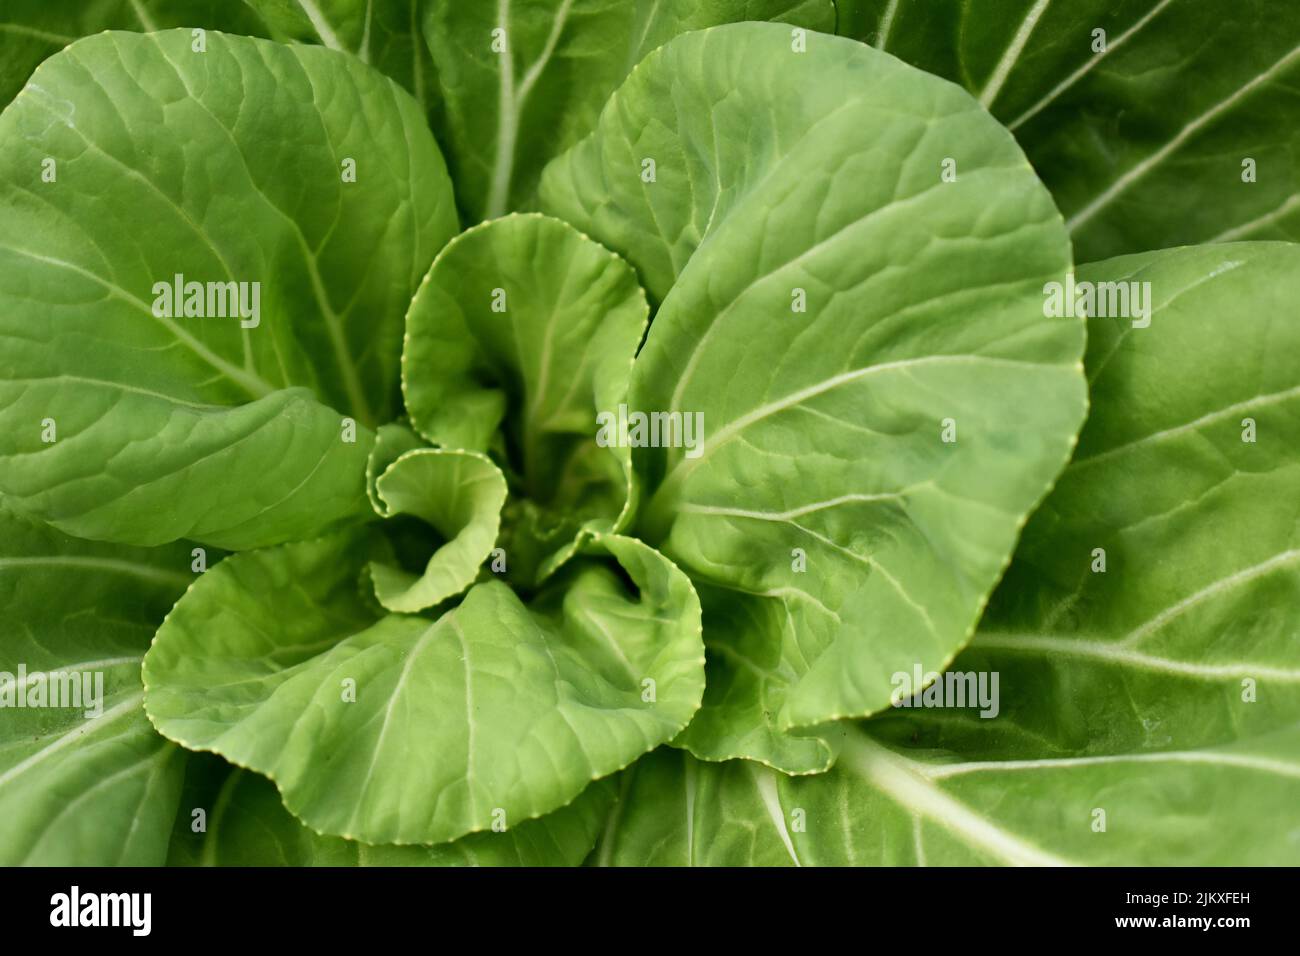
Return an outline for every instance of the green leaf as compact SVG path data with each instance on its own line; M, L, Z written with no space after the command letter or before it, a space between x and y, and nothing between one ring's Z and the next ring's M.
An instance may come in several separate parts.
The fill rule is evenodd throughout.
M392 83L344 54L211 33L201 54L184 30L144 35L111 32L81 41L46 62L0 120L0 486L16 507L80 537L156 545L183 537L234 549L290 540L366 514L363 477L373 424L391 419L398 409L402 318L421 274L456 226L446 172L416 104ZM195 283L244 282L260 290L260 319L157 317L160 289L178 274ZM343 160L356 159L357 182L342 182Z
M7 866L161 866L183 776L184 752L154 733L141 707L140 662L156 626L193 579L188 545L146 550L79 541L15 516L0 504L0 603L8 620L0 650L0 863Z
M952 666L953 673L999 674L999 713L985 720L972 709L907 708L848 729L832 773L795 780L743 761L710 766L662 751L638 763L621 784L626 797L599 855L611 863L860 864L1085 863L1107 865L1287 865L1300 854L1300 671L1294 654L1300 618L1300 409L1300 325L1290 320L1300 289L1300 245L1243 243L1141 254L1082 267L1079 282L1148 282L1155 301L1148 327L1120 317L1091 317L1087 362L1094 407L1073 462L1032 520L971 646Z
M731 590L696 583L702 606L703 633L708 661L706 687L700 712L672 743L703 759L715 761L749 758L789 773L820 773L829 769L835 758L834 742L826 729L803 730L779 728L777 716L791 686L798 684L800 673L789 608L781 601L756 599Z
M1187 759L1213 763L1215 748L1252 751L1256 739L1300 725L1300 673L1295 654L1300 602L1300 375L1293 358L1300 346L1300 326L1290 320L1300 288L1300 246L1277 243L1242 243L1161 251L1081 267L1079 281L1149 282L1154 304L1148 328L1123 318L1091 318L1087 365L1094 407L1074 460L1055 491L1026 528L1021 546L969 652L1003 672L1003 685L1039 686L1045 693L1016 698L999 724L1029 727L1044 748L1089 756L1191 752ZM1265 803L1242 811L1277 816Z
M507 491L505 477L489 459L475 453L424 448L407 451L389 465L375 482L375 494L382 507L381 516L411 515L436 531L441 541L418 575L389 562L372 562L368 567L378 600L387 609L398 612L417 612L431 607L469 587L495 544Z
M740 20L781 20L810 29L833 31L835 18L831 0L480 0L431 0L425 14L425 34L438 68L441 102L434 118L439 140L447 150L461 206L472 223L534 206L538 178L545 163L590 131L603 104L641 59L661 44L683 32Z
M362 62L374 66L398 82L411 93L426 112L430 107L430 95L434 80L434 69L420 28L421 0L332 0L243 0L257 11L269 26L269 34L279 40L313 43L352 54Z
M285 810L273 784L262 776L232 767L218 758L197 757L190 762L168 858L169 865L210 866L578 866L593 847L613 800L614 789L608 780L591 784L570 804L547 815L499 832L472 834L453 843L431 846L373 846L314 833ZM202 811L203 832L194 833L195 811Z
M267 36L267 26L245 4L228 0L93 0L6 0L0 19L0 109L8 104L24 86L34 69L44 60L79 38L109 30L129 30L147 32L176 26L199 27L231 33Z
M431 443L483 452L498 446L498 430L504 430L505 457L512 466L523 501L511 503L505 535L512 577L526 583L545 577L576 551L581 536L619 531L627 524L634 506L630 451L625 445L601 446L596 422L603 411L614 415L626 400L631 365L648 319L648 306L632 269L621 259L558 220L534 214L513 216L476 227L460 235L439 255L411 305L403 364L406 401L414 425Z
M698 602L685 576L650 548L629 538L601 537L596 544L622 566L622 576L597 559L573 561L527 605L496 580L473 586L459 605L435 620L399 614L378 618L356 584L366 531L351 531L314 541L232 556L198 582L168 617L145 661L148 714L162 733L191 749L211 750L276 780L287 808L315 830L373 843L441 843L490 827L501 813L509 827L569 804L592 780L610 774L681 730L698 707L703 681Z
M1300 78L1300 7L1261 0L1185 4L1164 0L1133 0L1120 4L1103 0L988 0L974 5L960 0L840 0L840 32L871 43L915 65L965 85L1013 131L1066 216L1078 258L1084 261L1155 248L1211 241L1300 237L1300 171L1293 158L1300 143L1293 91ZM1243 178L1248 158L1255 169L1251 182Z
M541 190L546 206L633 261L660 308L634 369L631 408L702 416L704 439L693 448L645 448L633 456L644 487L638 532L701 583L730 590L724 624L705 635L710 652L708 712L682 742L703 757L749 756L793 772L825 769L828 749L815 741L782 739L789 730L880 710L890 701L890 675L921 661L927 669L943 667L966 642L1026 518L1065 462L1085 410L1082 322L1044 317L1042 286L1069 269L1068 243L1059 216L1012 139L965 92L852 41L810 34L806 53L793 49L788 29L746 23L683 36L651 55L611 100L594 134L548 167ZM945 159L956 159L956 181L942 180Z
M1293 732L1244 747L1200 752L1186 759L1102 758L1098 760L963 761L949 753L893 749L855 728L845 732L836 769L823 775L790 777L750 761L703 763L678 750L662 749L636 763L621 779L622 798L596 852L596 863L625 866L840 866L1119 865L1132 866L1285 865L1295 860L1294 828L1300 765L1300 736ZM1093 830L1094 809L1107 809L1105 833Z

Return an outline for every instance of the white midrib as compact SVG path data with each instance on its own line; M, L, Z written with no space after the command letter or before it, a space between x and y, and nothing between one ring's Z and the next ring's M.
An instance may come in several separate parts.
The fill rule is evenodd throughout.
M472 688L473 676L469 645L459 623L454 616L449 616L450 625L459 642L463 657L465 677L465 701L467 732L466 745L466 768L465 777L468 802L473 805L476 741L476 727L474 715L474 698Z
M834 498L809 503L781 512L762 511L687 503L680 507L679 511L684 512L749 518L766 521L783 522L794 518L847 504L900 500L905 496L899 492L861 493L847 494Z
M40 678L50 678L52 674L100 670L130 664L139 664L142 660L142 656L122 656L124 657L107 658L69 663L48 670L30 671L22 682L14 681L18 686L29 687ZM8 686L8 682L0 682L0 688Z
M367 0L366 11L364 21L363 34L357 50L357 56L363 63L370 64L371 60L371 36L374 0ZM415 53L415 62L418 62L419 39L420 35L415 28L414 19L414 0L412 0L411 7L410 34L413 39L412 46ZM423 104L423 99L417 96L418 100ZM413 76L413 81L417 80L418 76Z
M159 583L188 587L193 579L179 573L119 559L78 556L42 556L0 557L0 570L11 567L37 567L66 568L74 570L92 570L129 575Z
M1126 648L1138 644L1148 636L1161 630L1172 620L1203 601L1300 559L1300 550L1287 550L1274 555L1268 559L1214 581L1168 607L1126 635L1121 642Z
M1207 413L1194 420L1153 433L1112 447L1093 455L1076 459L1071 466L1073 468L1105 460L1146 444L1197 431L1206 426L1234 416L1239 413L1253 410L1295 398L1300 398L1300 385L1277 392L1263 394Z
M324 16L314 0L295 0L307 17L316 33L325 46L333 50L342 50L343 47L327 18Z
M1024 366L1037 363L973 354L937 354L897 360L849 370L763 404L734 419L715 432L700 445L700 454L693 458L680 457L671 467L647 504L646 519L648 526L653 526L656 512L693 470L706 461L711 453L752 424L844 385L885 373L934 366L968 363L1002 364Z
M0 23L0 33L9 33L26 36L55 45L66 45L75 41L75 37L61 35L14 23Z
M1265 72L1259 74L1230 95L1187 124L1164 146L1132 167L1089 203L1068 219L1065 225L1072 233L1087 222L1136 181L1141 178L1179 148L1197 132L1287 67L1300 55L1300 46L1296 46Z
M939 788L924 772L923 766L888 750L858 731L846 738L841 757L841 763L903 808L932 822L964 842L1009 864L1031 866L1074 866L1074 862L1045 851L998 826Z
M143 699L143 690L127 696L120 703L105 711L98 718L85 720L84 724L76 726L0 775L0 788L32 767L54 754L112 724L117 718L139 709Z
M1206 241L1208 243L1218 243L1236 241L1260 229L1271 225L1300 207L1300 194L1296 194L1289 197L1277 208L1272 211L1240 225L1229 229Z
M374 781L374 771L384 748L394 710L403 690L408 677L427 641L436 631L436 621L429 624L421 635L410 648L386 705L379 733L373 746L370 760L362 780L362 797L364 797ZM351 820L351 826L359 827L364 800L359 798Z
M1300 670L1289 670L1251 663L1214 665L1197 663L1156 656L1108 642L1064 637L995 633L984 632L976 635L974 647L1019 652L1039 652L1054 655L1104 661L1143 670L1209 680L1239 679L1248 677L1288 683L1300 683Z
M160 323L181 344L207 365L238 384L254 398L262 398L276 390L263 379L236 366L211 350L205 344L169 318L155 315L151 306L121 287L97 274L68 261L9 246L0 246L0 248L32 260L71 271L99 285L112 295L136 308Z
M146 32L156 32L159 28L149 15L140 0L130 0L131 7L136 17Z
M1268 757L1213 751L1170 751L1165 752L1094 756L1088 757L1035 759L1014 761L981 761L932 766L923 772L926 777L933 780L982 772L1062 769L1133 763L1182 763L1232 767L1300 779L1300 765Z
M796 867L803 866L796 853L785 821L784 812L779 796L773 771L750 761L749 766L754 777L756 787L763 804L790 858Z
M890 0L885 8L878 25L876 46L880 51L885 51L900 0Z
M1103 51L1092 56L1081 66L1008 125L1008 129L1013 132L1020 126L1041 111L1098 65L1102 59L1122 46L1174 0L1161 0L1151 10L1137 21L1127 30L1107 43Z
M1041 17L1052 0L1037 0L1034 6L1029 10L1012 38L981 93L980 102L986 109L991 107L1004 85Z
M273 202L260 187L232 132L191 89L182 70L172 63L175 73L190 93L192 100L211 117L216 128L224 133L236 155L240 156L250 184L262 199L266 208L288 225L302 253L303 263L325 326L353 413L365 424L373 427L376 423L344 334L342 320L332 305L321 275L316 251L311 248L301 224ZM225 264L225 260L210 239L198 226L183 208L159 189L152 181L141 175L139 179L154 190L176 210L207 243L217 257ZM171 63L171 59L160 45L160 54ZM233 280L232 270L226 264L226 270Z
M858 229L874 222L881 216L928 201L943 184L937 183L924 188L903 199L896 199L840 226L793 257L766 271L760 271L747 282L744 287L729 295L727 303L714 313L713 320L693 344L681 369L668 404L668 408L681 409L683 398L714 335L724 324L722 320L738 308L749 293L767 283L773 282L832 248L837 243L842 243ZM855 102L851 97L820 118L801 135L806 140L825 124L838 119L845 111L854 107ZM749 195L761 195L766 186L783 168L791 153L787 151L765 174L763 178L749 190Z
M513 29L510 25L510 0L498 0L498 25L505 30L505 50L499 55L502 61L499 75L498 130L495 154L485 213L485 219L499 218L506 212L514 171L520 115L528 97L553 55L574 0L563 0L556 13L551 32L537 61L531 65L518 85L514 84L513 43Z

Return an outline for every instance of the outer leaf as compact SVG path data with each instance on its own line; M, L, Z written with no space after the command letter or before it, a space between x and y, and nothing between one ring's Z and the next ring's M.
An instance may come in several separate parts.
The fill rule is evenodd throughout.
M955 709L903 709L849 732L834 772L804 781L740 762L714 767L659 753L636 765L603 858L617 863L905 863L1086 863L1140 865L1294 864L1300 857L1300 674L1295 651L1300 629L1300 435L1300 325L1290 320L1300 288L1300 246L1253 243L1163 251L1083 267L1080 281L1149 281L1157 304L1146 329L1116 318L1091 318L1087 366L1095 405L1073 463L1025 530L1021 545L972 645L953 665L954 672L998 672L1002 708L993 720ZM1256 423L1256 442L1241 440L1247 417ZM1098 808L1106 812L1106 831L1093 831ZM1105 550L1105 572L1095 571L1098 547Z
M504 428L506 456L514 464L524 501L511 510L506 533L513 574L528 583L549 573L576 550L578 535L622 530L634 505L629 448L598 445L596 421L599 412L615 413L626 400L631 365L648 319L648 305L630 266L562 221L528 214L487 223L463 233L439 255L411 306L403 361L405 396L413 423L432 443L484 452L498 444L497 431Z
M391 563L372 561L369 570L377 598L387 609L399 612L414 612L427 609L464 590L472 583L496 541L507 490L505 478L492 462L480 454L427 448L408 451L387 467L374 486L385 517L401 514L420 518L442 538L419 575Z
M951 754L889 748L855 728L841 741L841 756L833 772L792 778L750 761L704 763L671 748L657 751L627 771L621 804L604 833L595 861L607 865L710 866L1057 865L1294 865L1300 736L1291 733L1252 742L1248 747L1196 752L1193 757L983 761L956 761ZM1107 810L1107 831L1093 831L1095 808Z
M825 769L826 747L781 740L787 730L886 707L893 672L943 667L969 638L984 602L1008 560L1020 526L1065 461L1085 409L1080 321L1044 318L1042 284L1068 269L1068 244L1058 215L1011 138L963 91L853 42L815 35L800 54L783 27L747 23L685 35L650 56L611 101L594 134L547 169L542 191L546 205L631 259L661 306L633 372L632 407L702 414L706 441L689 456L682 448L648 449L635 459L647 496L639 530L697 580L732 590L731 625L710 632L709 704L726 707L683 741L703 757L750 756L794 772ZM941 180L944 159L956 158L957 181ZM646 158L656 160L655 182L642 181ZM941 440L946 419L957 429L955 443Z
M8 621L0 646L0 672L15 683L0 689L0 859L3 865L81 866L162 865L183 776L184 752L155 734L144 714L138 668L153 629L192 579L187 546L147 550L82 542L14 516L0 505L0 602ZM96 673L102 681L102 713L89 719L85 713L96 710L84 695L61 699L81 702L82 707L21 707L17 679L20 665L26 669L27 693L35 694L39 683L47 687L44 703L52 703L50 688L57 682L60 695L95 689Z
M614 798L610 781L594 782L571 804L545 816L499 832L478 833L449 844L430 846L373 846L316 834L286 811L273 784L264 777L235 768L216 758L198 758L191 762L169 854L170 865L251 866L578 866L593 847ZM192 824L194 809L204 810L207 831L194 834Z
M574 562L527 607L504 585L494 580L471 588L463 603L437 620L395 615L377 619L357 589L355 555L365 548L358 531L310 542L236 555L203 578L169 616L145 661L149 716L165 735L193 749L211 750L276 780L287 808L315 830L374 843L440 843L489 827L499 809L512 826L571 802L590 781L616 771L680 730L698 707L703 681L697 600L686 577L650 548L629 538L603 537L602 546L617 559L639 595L601 562ZM342 700L347 679L355 681L355 703ZM645 700L644 680L653 679L653 700Z
M1300 6L1256 0L1178 3L1168 0L986 0L840 0L840 32L868 41L915 65L962 83L1013 130L1065 214L1081 261L1154 248L1227 239L1300 237L1300 171L1293 159L1300 140L1292 91L1300 77ZM1256 166L1253 182L1243 179L1243 162L1249 158ZM1096 30L1106 31L1102 50Z
M431 0L425 15L425 33L439 71L442 105L434 125L448 153L461 205L472 222L533 206L538 178L546 162L590 131L604 102L643 57L671 38L686 31L742 20L781 20L811 29L833 31L836 16L829 0L480 0Z
M45 59L79 38L108 30L135 30L146 32L177 26L200 27L232 33L267 35L267 27L244 3L227 0L6 0L0 19L0 109L8 104L24 86L34 69Z
M1254 749L1253 740L1300 723L1300 672L1295 653L1300 621L1300 377L1294 358L1300 346L1300 327L1292 319L1300 284L1300 247L1291 244L1239 243L1126 257L1081 268L1080 280L1150 282L1155 301L1150 328L1134 328L1128 320L1091 318L1088 363L1094 407L1074 461L1026 531L1021 547L972 648L1019 685L1051 688L1053 692L1022 701L1007 722L1032 725L1051 747L1094 755L1221 748ZM1098 548L1105 550L1105 572L1093 572ZM1256 441L1243 441L1246 419L1255 424ZM1056 715L1044 713L1044 698L1061 701ZM1246 701L1247 680L1253 683L1256 702ZM1112 714L1132 709L1132 717L1119 721Z
M0 461L0 488L20 508L80 536L152 545L185 536L230 548L296 538L365 512L363 471L373 423L391 418L397 406L401 321L420 274L455 227L448 178L418 108L395 85L349 58L329 51L212 34L205 53L192 52L188 30L147 35L109 33L81 41L42 65L32 82L0 119ZM233 318L157 318L153 310L154 285L178 274L192 281L261 282L261 321L254 329ZM357 160L358 182L342 183L339 166L345 156ZM347 443L342 414L361 422L355 443ZM40 179L46 156L58 162L55 183ZM58 441L42 442L46 418L57 423Z

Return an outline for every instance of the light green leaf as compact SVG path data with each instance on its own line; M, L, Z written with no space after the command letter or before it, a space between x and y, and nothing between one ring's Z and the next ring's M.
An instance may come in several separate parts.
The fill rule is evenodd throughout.
M871 43L911 63L965 85L1013 131L1065 214L1080 261L1197 242L1300 237L1300 169L1294 159L1300 140L1293 91L1300 78L1300 6L1268 0L1216 0L1191 4L1162 0L981 0L839 0L840 32Z
M459 236L439 255L411 306L403 361L406 404L415 427L435 445L481 451L503 447L523 500L511 503L504 534L512 577L528 584L547 575L576 551L580 536L618 531L627 525L634 503L630 452L625 443L601 446L597 425L600 413L615 415L626 400L631 365L648 319L648 306L632 269L622 260L559 220L533 214L513 216L478 226Z
M626 580L600 560L574 560L527 605L496 580L475 585L460 604L436 620L395 614L378 619L356 585L364 532L353 531L318 540L233 556L196 584L162 626L144 665L148 712L160 732L192 749L212 750L276 780L287 808L315 830L373 843L440 843L488 828L503 814L507 827L550 812L572 801L592 780L610 774L681 730L698 707L704 681L698 603L687 578L648 546L615 535L598 539L600 549L619 563Z
M495 544L507 493L506 479L487 457L468 452L424 448L407 451L389 465L375 482L375 494L382 507L381 516L409 515L419 519L442 539L418 575L390 562L372 562L368 567L378 600L387 609L398 612L417 612L431 607L469 587Z
M1149 283L1154 305L1147 328L1124 318L1091 318L1087 364L1094 406L1073 463L1025 531L1021 546L969 652L1003 673L1003 686L1039 687L1043 693L1016 695L1000 725L1030 728L1043 747L1093 757L1224 748L1250 750L1255 739L1300 724L1300 666L1295 655L1300 625L1300 376L1294 357L1300 347L1300 327L1292 319L1300 285L1300 246L1277 243L1239 243L1149 253L1082 267L1079 281Z
M683 32L741 20L780 20L806 28L832 32L836 19L830 0L478 0L431 0L425 14L425 34L439 72L441 107L435 114L435 130L447 150L460 204L471 222L534 206L538 178L545 163L591 130L602 105L642 58L661 44Z
M285 810L273 784L262 776L232 767L218 758L198 757L191 760L168 858L169 865L214 866L574 866L581 864L595 843L613 800L613 785L607 780L591 784L570 804L547 815L498 832L475 833L452 843L432 846L373 846L314 833ZM196 833L193 828L195 810L202 811L207 830Z
M54 866L162 865L183 775L184 753L154 732L143 711L139 664L155 627L193 579L188 545L146 550L81 542L13 515L0 504L0 600L7 622L0 644L0 864Z
M747 762L707 765L661 752L636 764L622 784L626 797L599 855L612 863L769 863L862 864L1083 863L1109 865L1288 865L1300 858L1300 541L1300 425L1300 325L1291 320L1300 290L1300 246L1244 242L1144 254L1081 267L1079 282L1149 282L1154 304L1148 327L1120 317L1092 317L1087 362L1094 407L1073 462L1032 520L972 644L951 667L955 674L998 675L998 713L987 720L970 708L906 708L849 730L833 772L794 780Z
M427 444L410 426L405 418L382 426L376 432L375 441L366 466L366 481L367 493L375 513L382 517L388 515L388 506L379 496L376 485L379 477L395 462L404 455L414 450L428 448Z
M793 638L791 610L781 601L757 600L727 589L696 584L702 605L703 632L708 660L706 687L701 710L673 743L700 758L715 761L746 757L790 773L819 773L830 769L835 757L833 741L825 729L803 731L778 728L776 718L789 687L797 683L800 675L796 655L787 651L786 634Z
M1008 561L1021 525L1065 462L1084 413L1083 326L1077 319L1044 318L1043 283L1065 278L1070 250L1059 216L1011 137L964 92L852 41L810 34L806 53L794 51L786 28L746 23L682 36L650 56L611 100L594 134L548 167L542 188L545 205L633 261L660 308L633 371L632 408L702 417L703 440L694 447L646 448L633 457L644 488L638 531L698 581L731 590L729 623L710 633L709 705L727 705L683 740L703 757L743 754L793 772L824 769L826 747L779 739L789 730L880 710L890 701L892 673L944 666L967 641L988 595ZM941 178L948 159L956 160L956 181Z
M266 36L268 27L245 4L236 0L6 0L0 16L0 109L8 104L24 86L34 69L45 59L80 38L108 30L129 30L147 32L177 26L199 27L231 33Z
M341 53L211 33L204 53L193 51L188 30L148 34L109 33L83 40L47 61L0 120L0 489L17 507L78 536L152 545L184 537L235 549L293 539L366 514L363 472L373 427L397 412L402 317L423 271L456 226L448 178L419 109L395 84ZM177 275L198 283L244 282L250 308L255 282L260 292L260 321L235 317L158 317L160 290ZM342 181L347 158L357 161L357 182Z

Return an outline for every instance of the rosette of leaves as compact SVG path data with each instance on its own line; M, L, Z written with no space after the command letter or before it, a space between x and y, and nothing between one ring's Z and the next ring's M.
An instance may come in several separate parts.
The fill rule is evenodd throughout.
M961 93L847 41L822 36L811 55L787 27L750 25L685 36L646 61L585 143L555 167L553 208L586 227L580 183L608 184L626 261L561 220L532 214L490 222L446 242L453 230L449 182L415 104L391 83L333 51L214 35L201 53L186 32L93 37L46 62L6 114L11 170L37 170L51 152L74 188L10 190L23 241L5 245L8 336L6 491L15 508L73 535L150 546L179 537L240 551L201 575L166 618L143 666L149 716L162 734L192 750L211 750L276 781L286 807L315 830L372 844L436 844L544 815L688 727L705 690L698 589L751 615L717 624L714 701L698 749L819 771L830 763L824 741L796 728L881 708L888 696L867 662L834 694L817 696L818 670L850 658L869 599L899 621L922 610L911 595L922 576L944 584L946 607L924 612L926 657L938 667L965 639L1027 513L1065 457L1082 411L1079 324L1043 319L1035 288L1069 263L1058 216L1010 139ZM687 74L705 98L730 89L736 110L775 109L781 132L758 157L728 138L692 157L708 115L666 117L652 151L660 180L620 141L623 108L661 110L660 85ZM262 281L264 320L256 329L211 316L190 324L156 315L143 298L153 275L215 275ZM597 440L597 414L624 406L703 415L710 432L697 457ZM854 100L775 101L753 64L781 56L790 71L837 71L863 87ZM965 442L947 449L937 437L943 417L993 377L1003 381L1003 421L991 412L964 420ZM95 126L97 86L80 83L89 62L101 84L129 83L137 112ZM803 159L816 153L843 184L837 196L805 196ZM743 643L788 661L778 682L750 680ZM42 333L82 345L53 350L23 334L18 301L43 308ZM968 179L942 184L936 170L946 144L967 143ZM826 472L796 478L793 436L812 439ZM921 544L966 522L992 550ZM914 656L882 620L873 626L879 655L899 661ZM655 195L680 239L665 248L645 216ZM144 204L156 219L150 236L111 246L101 237L125 235ZM979 474L978 489L945 490L922 473ZM157 104L171 104L197 131L179 151L168 134L178 121ZM1023 251L985 267L970 238ZM104 188L96 219L78 214L93 182ZM903 127L893 92L920 83ZM943 289L901 281L916 269L945 276ZM405 314L400 405L393 335ZM989 219L974 197L1001 193L1004 212ZM943 333L942 302L962 303L950 336ZM890 530L876 539L844 530L864 520ZM843 418L854 403L876 405L878 418ZM62 426L57 442L41 442L42 417ZM268 83L264 108L248 113L256 82ZM222 78L242 77L243 96L225 96ZM942 227L921 223L926 209L945 210ZM870 167L878 189L849 188ZM194 189L221 169L221 192ZM1030 407L1018 389L1056 396ZM768 626L777 608L794 630ZM891 236L872 258L856 252ZM107 323L119 334L93 349Z
M48 59L0 118L0 482L6 531L0 574L24 625L0 663L113 675L103 724L40 713L4 727L0 765L0 851L13 862L399 864L608 862L1109 862L1194 856L1183 829L1157 827L1148 842L1085 842L1066 814L1089 802L1128 810L1125 825L1189 814L1178 795L1228 786L1220 772L1272 775L1250 793L1275 808L1293 794L1293 675L1282 660L1287 621L1250 630L1253 655L1214 663L1201 685L1222 716L1183 727L1148 673L1184 672L1229 607L1208 602L1295 584L1288 551L1248 553L1224 585L1202 564L1145 603L1140 584L1100 597L1079 586L1069 556L1115 522L1070 476L1035 520L998 600L983 614L1025 523L1074 448L1085 407L1083 320L1045 317L1040 289L1072 268L1065 225L1013 138L965 91L858 43L783 24L738 24L668 38L697 22L648 9L630 63L610 65L597 94L572 88L562 67L606 21L578 1L511 6L498 61L497 141L484 141L455 97L480 98L484 67L435 56L442 108L412 98L413 78L368 67L365 23L330 30L329 4L262 12L277 41L183 31L93 36ZM1110 340L1113 389L1162 390L1160 347L1196 339L1204 311L1293 265L1291 247L1244 247L1237 272L1177 256L1094 266L1102 276L1146 269L1184 290L1156 311L1160 335ZM897 671L943 671L985 618L970 654L1010 654L1007 672L1079 681L1091 695L1019 696L1003 723L889 713ZM259 281L262 321L158 314L147 299L155 281ZM649 447L597 423L620 410L703 417L701 443ZM1193 433L1221 419L1191 398L1149 416L1155 435ZM1245 668L1275 695L1243 721L1224 682ZM1083 454L1125 445L1119 400L1085 430ZM1285 437L1295 387L1275 368L1266 408ZM542 207L459 230L453 190L462 209ZM434 3L425 31L483 31ZM1260 302L1261 356L1287 342ZM1142 706L1129 713L1108 669L1140 660L1122 686ZM825 5L785 3L764 13L798 22ZM1248 820L1231 839L1259 855L1266 841ZM104 791L90 837L74 808ZM1159 767L1173 775L1145 790L1131 771ZM486 177L467 171L475 148L494 157ZM1207 860L1233 859L1227 837L1202 849ZM555 100L581 124L552 129ZM1142 639L1097 649L1126 626Z

